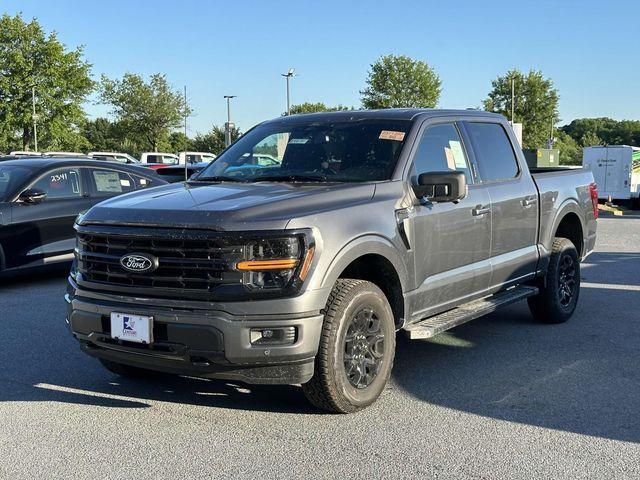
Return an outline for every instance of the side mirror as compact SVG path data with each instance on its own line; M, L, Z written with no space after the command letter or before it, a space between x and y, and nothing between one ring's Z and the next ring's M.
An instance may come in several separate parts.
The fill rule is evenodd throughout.
M27 204L37 204L41 202L46 198L47 194L45 191L35 188L25 190L19 195L18 200L19 202Z
M418 198L426 198L433 202L455 202L464 198L467 194L467 187L465 173L456 171L445 171L441 172L432 172L420 174L418 178L418 185L413 186L414 192Z

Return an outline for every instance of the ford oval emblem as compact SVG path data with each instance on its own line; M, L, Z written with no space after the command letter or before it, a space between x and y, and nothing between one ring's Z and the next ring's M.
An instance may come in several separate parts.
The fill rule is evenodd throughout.
M151 255L139 253L141 254L129 254L125 255L120 258L120 265L127 271L135 273L143 273L155 270L158 266L158 259Z

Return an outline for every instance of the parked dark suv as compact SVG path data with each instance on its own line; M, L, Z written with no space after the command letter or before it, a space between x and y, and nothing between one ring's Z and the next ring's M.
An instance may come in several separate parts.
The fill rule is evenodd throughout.
M135 167L77 158L54 158L38 156L30 158L11 159L0 162L0 273L14 272L20 269L72 261L75 244L74 220L79 213L87 210L100 201L125 193L166 184L153 172L141 167Z

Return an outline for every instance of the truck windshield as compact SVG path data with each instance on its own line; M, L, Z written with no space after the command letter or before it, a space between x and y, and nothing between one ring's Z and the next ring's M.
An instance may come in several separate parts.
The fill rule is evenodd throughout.
M411 124L411 121L381 120L294 123L285 125L275 122L259 126L250 131L193 178L196 181L232 181L255 182L267 181L290 182L362 182L387 180L391 178Z
M25 182L32 173L31 169L22 166L6 165L0 165L0 201L7 201L9 196L15 193L14 191L17 187Z

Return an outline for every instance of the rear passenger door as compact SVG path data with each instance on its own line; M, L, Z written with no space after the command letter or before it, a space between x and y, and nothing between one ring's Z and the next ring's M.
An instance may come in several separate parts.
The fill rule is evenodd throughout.
M531 176L525 166L521 155L516 155L517 141L508 130L508 125L489 120L463 122L464 131L473 152L479 171L481 184L485 187L490 197L491 205L491 272L490 289L494 291L519 282L534 275L538 256L537 243L538 217L538 192Z

